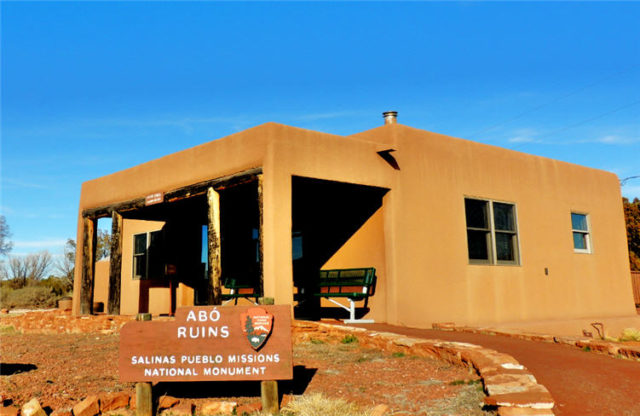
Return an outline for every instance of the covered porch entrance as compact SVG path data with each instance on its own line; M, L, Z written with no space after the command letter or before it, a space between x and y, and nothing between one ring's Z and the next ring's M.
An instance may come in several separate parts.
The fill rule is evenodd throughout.
M375 281L380 297L384 297L385 254L383 200L389 189L357 184L293 176L292 181L292 252L294 292L297 302L294 313L297 318L315 319L326 318L348 318L350 313L335 305L338 303L350 309L349 296L339 294L336 286L326 287L326 276L346 275L346 270L352 271L351 276L357 275L356 269L375 269ZM355 316L360 318L370 312L370 305L367 297L359 296ZM359 291L364 288L350 286L359 280L352 277L346 280L344 291ZM335 297L321 295L331 291L337 292ZM328 269L336 271L328 275L320 272ZM376 286L368 288L373 294ZM331 285L341 285L332 281Z
M262 290L262 252L261 248L262 176L261 168L200 183L170 191L83 212L82 281L80 300L80 314L93 314L95 271L94 257L97 219L107 217L112 217L112 242L109 269L109 284L107 308L108 314L121 314L121 300L126 296L137 304L137 312L149 312L150 294L162 288L169 292L168 313L173 313L177 305L205 305L220 304L224 280L231 279L252 286L261 294ZM131 280L139 280L134 293L123 294ZM123 254L123 246L127 246L127 252Z

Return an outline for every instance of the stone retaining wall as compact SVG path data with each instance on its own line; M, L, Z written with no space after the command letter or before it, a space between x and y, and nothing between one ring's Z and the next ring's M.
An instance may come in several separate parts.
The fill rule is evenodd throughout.
M523 340L563 344L576 347L582 349L605 354L619 358L623 358L635 360L640 360L640 346L634 345L627 345L622 343L583 337L557 336L531 333L514 330L501 330L492 328L457 326L452 323L439 323L432 325L433 329L447 331L463 332L499 336L505 336Z
M321 335L343 337L348 334L356 336L361 345L380 349L390 352L401 352L408 355L439 358L453 364L469 366L475 369L483 380L486 395L485 404L497 407L499 416L554 415L553 408L555 403L549 391L542 385L538 383L534 376L511 356L472 344L412 338L390 333L372 331L362 328L303 321L295 321L294 326L294 342L308 341Z

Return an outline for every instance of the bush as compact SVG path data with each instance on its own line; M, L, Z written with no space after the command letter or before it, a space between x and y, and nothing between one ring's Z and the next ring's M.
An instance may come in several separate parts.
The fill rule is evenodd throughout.
M28 286L20 289L14 289L3 287L0 296L0 306L3 308L48 308L55 307L59 296L50 288L39 286Z
M622 334L619 340L624 342L625 341L640 341L640 330L633 328L627 328L622 331Z
M358 339L354 335L348 334L341 340L341 343L345 344L349 344L353 343L358 342Z
M66 294L72 289L66 280L67 279L51 276L49 278L41 280L37 284L37 286L45 287L51 289L53 293L57 296L61 296Z

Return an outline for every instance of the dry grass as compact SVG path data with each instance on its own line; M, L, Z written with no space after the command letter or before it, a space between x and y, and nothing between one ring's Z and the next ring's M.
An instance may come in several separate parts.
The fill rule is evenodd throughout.
M281 414L285 416L369 416L370 410L360 410L357 405L353 404L341 399L336 399L328 398L319 393L304 395L297 397L286 405L281 411Z

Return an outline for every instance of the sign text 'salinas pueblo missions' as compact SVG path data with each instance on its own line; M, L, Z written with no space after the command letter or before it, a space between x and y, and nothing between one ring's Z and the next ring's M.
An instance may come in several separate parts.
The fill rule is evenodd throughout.
M119 362L120 377L122 381L148 382L167 381L268 380L291 379L293 374L290 307L285 305L265 306L251 307L234 306L226 307L200 307L178 308L174 321L128 322L121 330Z

